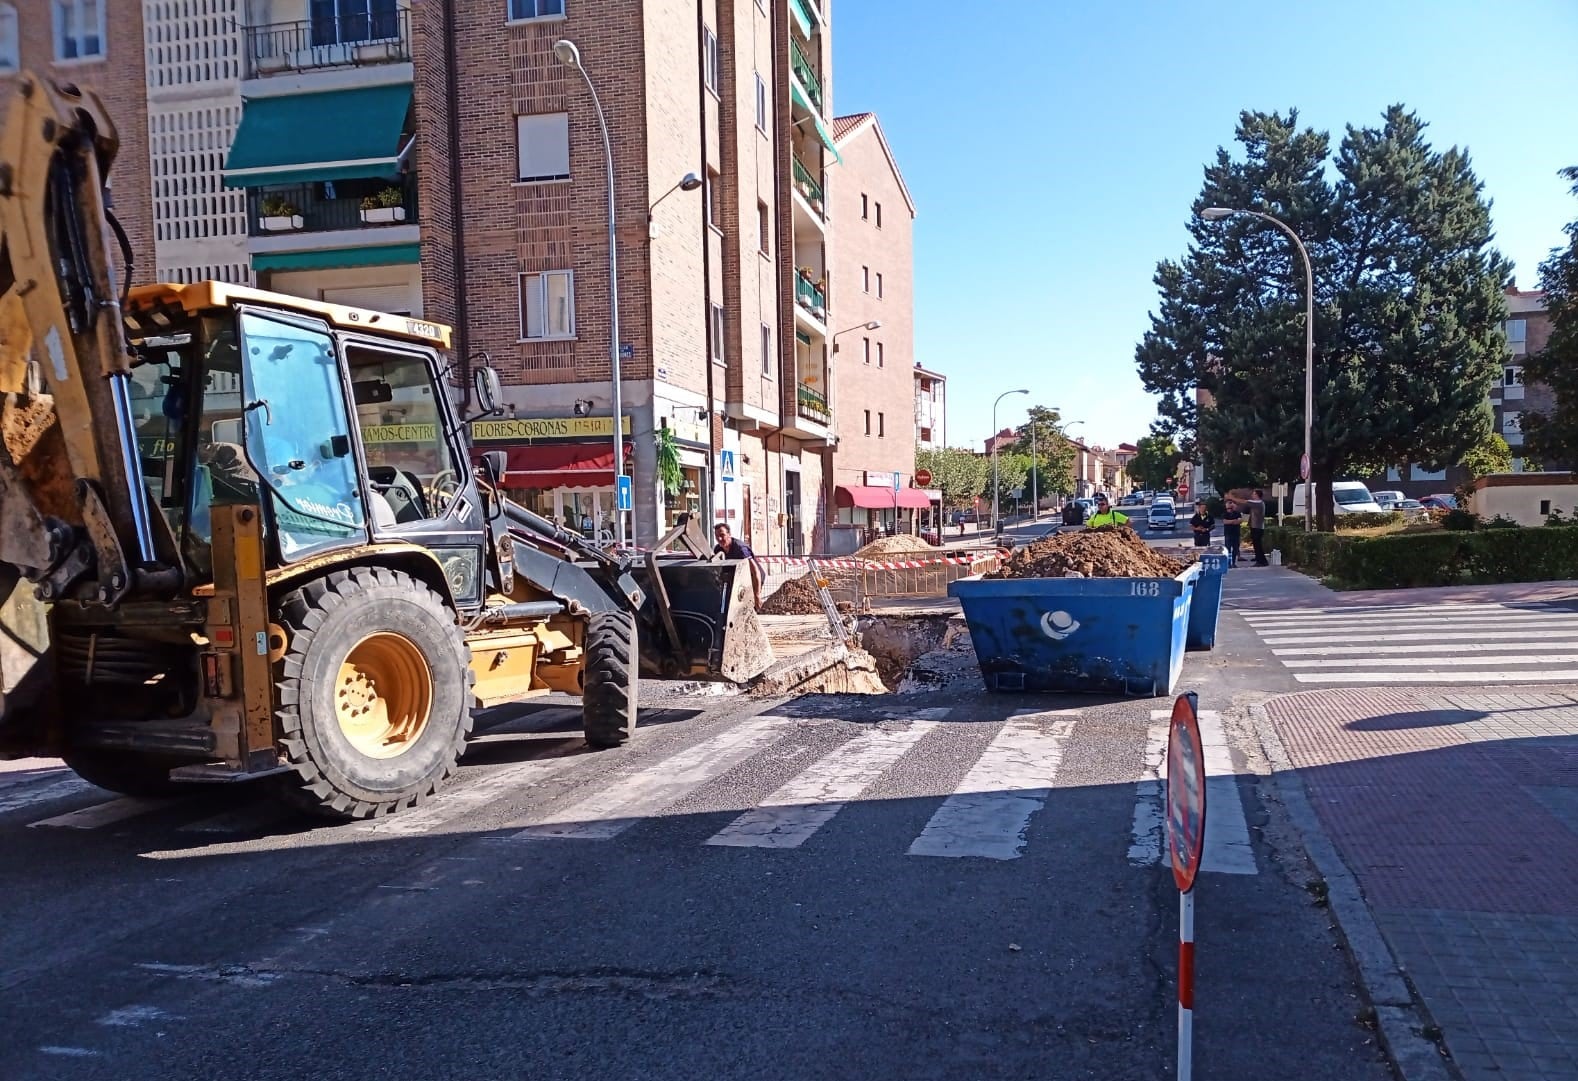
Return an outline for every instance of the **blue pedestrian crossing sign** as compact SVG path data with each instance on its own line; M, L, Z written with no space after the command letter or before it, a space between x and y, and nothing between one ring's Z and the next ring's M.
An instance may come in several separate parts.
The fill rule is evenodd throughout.
M617 488L617 511L629 511L633 510L632 478L627 475L620 475L616 478Z
M731 450L720 450L719 455L719 471L721 480L726 483L735 481L736 463L736 453Z
M896 471L892 475L892 486L894 491L897 492L901 489L902 476L903 475Z

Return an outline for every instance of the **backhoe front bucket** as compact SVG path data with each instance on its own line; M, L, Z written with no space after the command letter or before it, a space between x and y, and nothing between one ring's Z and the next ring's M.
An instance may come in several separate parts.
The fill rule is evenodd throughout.
M657 555L650 564L656 566L658 581L654 581L650 565L636 568L632 571L647 597L640 614L640 669L643 677L745 683L767 670L775 657L755 610L749 565L743 561L711 561L695 558L665 558ZM663 616L665 604L670 618Z

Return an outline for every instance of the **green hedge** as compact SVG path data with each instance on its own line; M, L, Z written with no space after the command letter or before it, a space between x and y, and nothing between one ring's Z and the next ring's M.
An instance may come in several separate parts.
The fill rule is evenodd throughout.
M1377 589L1578 579L1578 534L1568 530L1498 529L1467 532L1422 533L1345 540L1321 571L1332 575L1334 586L1352 589Z

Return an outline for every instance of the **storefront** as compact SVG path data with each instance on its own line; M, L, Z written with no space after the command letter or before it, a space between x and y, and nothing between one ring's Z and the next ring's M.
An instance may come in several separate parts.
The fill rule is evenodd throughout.
M700 523L703 533L710 533L711 523L710 496L711 489L708 432L704 425L686 417L673 416L660 418L661 428L660 444L666 441L678 468L679 485L675 491L667 490L659 476L660 506L660 533L665 533L677 525L682 515L688 514Z
M471 424L474 452L503 451L506 455L504 483L510 498L538 514L605 544L612 541L616 531L612 420L608 417L488 419ZM627 474L632 472L631 417L623 417Z
M915 513L930 511L932 503L926 492L908 487L892 488L890 479L888 485L837 485L834 491L835 523L839 525L861 527L872 533L912 532L915 522ZM868 478L879 475L867 474Z

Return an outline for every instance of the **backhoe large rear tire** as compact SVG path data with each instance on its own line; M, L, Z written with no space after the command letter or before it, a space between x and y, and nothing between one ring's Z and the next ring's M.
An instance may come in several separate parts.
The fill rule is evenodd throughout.
M586 633L583 690L583 729L586 742L597 749L622 746L634 735L637 719L638 656L636 622L631 614L617 611L592 613Z
M289 644L275 672L283 745L292 773L286 776L285 797L312 812L339 819L364 819L395 812L424 800L452 774L472 727L472 682L469 648L450 608L427 586L400 572L379 568L352 568L312 581L282 598L277 614Z
M193 792L199 787L171 780L168 772L173 768L191 763L192 759L181 759L138 752L97 749L79 749L65 753L63 761L80 777L95 786L125 795L139 797L169 797Z

